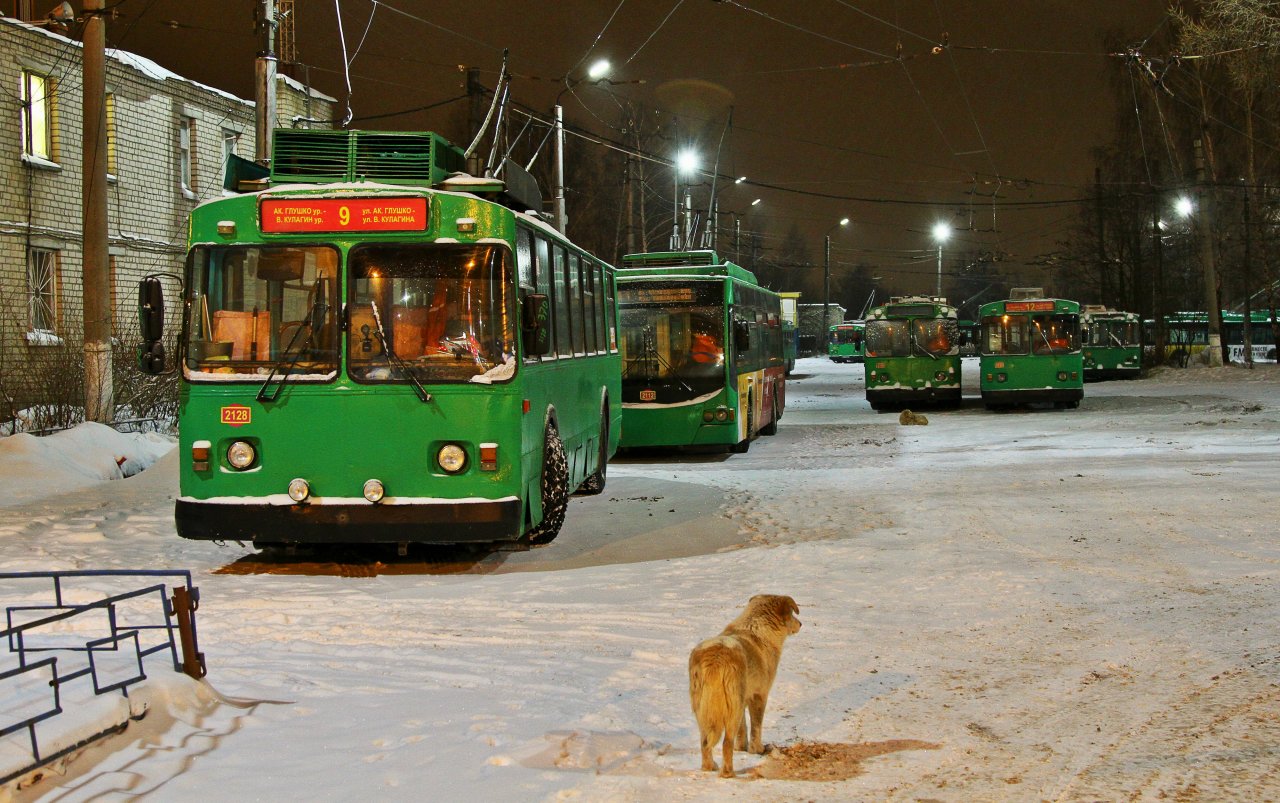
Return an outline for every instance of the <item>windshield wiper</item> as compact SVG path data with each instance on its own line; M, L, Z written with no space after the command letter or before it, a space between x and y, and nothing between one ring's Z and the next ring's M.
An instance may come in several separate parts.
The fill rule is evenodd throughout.
M257 401L272 402L277 400L292 370L296 366L302 355L314 342L317 318L321 323L325 319L328 309L327 300L324 296L321 280L317 279L312 291L313 299L309 314L295 331L288 345L282 353L279 361L275 364L257 395ZM277 374L279 378L273 392L268 393L273 383L277 381ZM298 347L298 341L306 331L306 337Z
M375 332L390 367L395 371L399 371L412 383L415 393L424 404L429 402L433 399L414 374L396 354L385 334L376 302L370 301L375 324Z
M653 366L665 367L681 386L688 392L692 393L693 389L681 378L670 363L663 359L656 345L656 334L651 326L644 326L642 330L640 355L626 362L633 364L640 363L639 370L643 370L643 379L647 382L653 382L657 377ZM630 378L632 370L624 365L623 377Z
M939 357L932 352L926 347L921 344L916 336L912 333L911 339L913 346L920 351L922 351L933 359L938 361Z

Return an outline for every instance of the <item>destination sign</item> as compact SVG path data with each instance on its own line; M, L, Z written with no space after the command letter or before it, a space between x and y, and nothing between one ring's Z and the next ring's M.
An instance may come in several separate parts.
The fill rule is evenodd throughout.
M627 288L618 290L620 303L649 304L667 304L690 303L695 302L695 294L692 287L648 287L644 288Z
M1045 300L1043 301L1009 301L1005 303L1005 312L1053 311L1055 307L1053 300Z
M411 197L407 198L325 198L263 199L260 209L261 230L266 233L371 231L425 231L428 224L427 198Z

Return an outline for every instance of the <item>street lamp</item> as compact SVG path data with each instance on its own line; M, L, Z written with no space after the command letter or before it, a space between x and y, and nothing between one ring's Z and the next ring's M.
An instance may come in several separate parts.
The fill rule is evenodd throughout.
M949 224L943 221L939 221L932 227L932 235L937 244L937 274L936 297L942 297L942 256L943 244L950 238L951 232L951 228Z
M829 306L830 284L830 235L836 228L846 226L850 221L849 217L845 217L828 229L824 237L824 296L822 324L820 333L825 344L829 337Z
M694 173L699 169L700 161L696 152L687 148L678 153L673 164L673 182L674 186L673 201L673 229L671 247L673 251L681 250L682 239L680 229L680 175Z
M567 215L565 203L564 168L564 140L563 109L560 102L563 95L585 80L600 82L607 76L612 66L607 59L599 59L590 66L585 77L572 82L565 75L565 86L556 97L554 104L554 125L556 148L553 212L557 230L564 234L567 228Z

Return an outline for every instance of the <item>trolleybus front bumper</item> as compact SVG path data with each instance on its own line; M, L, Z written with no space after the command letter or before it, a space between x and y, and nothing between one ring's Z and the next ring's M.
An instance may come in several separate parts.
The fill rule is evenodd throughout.
M1082 388L1044 388L1040 389L1020 389L1004 391L983 390L981 394L984 404L988 406L1011 406L1023 404L1048 403L1077 403L1084 398L1084 392Z
M185 499L177 499L175 513L178 534L187 539L249 541L257 544L458 543L479 543L517 540L522 532L520 502L516 497L506 499L460 502L451 504L444 500L428 504L294 504L224 503Z
M960 387L899 388L877 389L873 387L866 390L867 401L872 405L941 404L960 404L963 395Z

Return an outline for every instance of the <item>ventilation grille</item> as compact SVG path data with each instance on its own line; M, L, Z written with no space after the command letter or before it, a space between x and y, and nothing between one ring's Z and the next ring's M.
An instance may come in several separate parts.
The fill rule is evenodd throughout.
M624 265L628 267L666 267L689 266L709 266L719 264L717 255L711 251L688 252L646 253L624 255L623 260Z
M325 183L349 181L365 181L397 185L434 186L444 180L449 174L464 169L463 153L440 136L430 132L414 133L350 131L298 130L287 129L275 131L271 175L273 183Z

